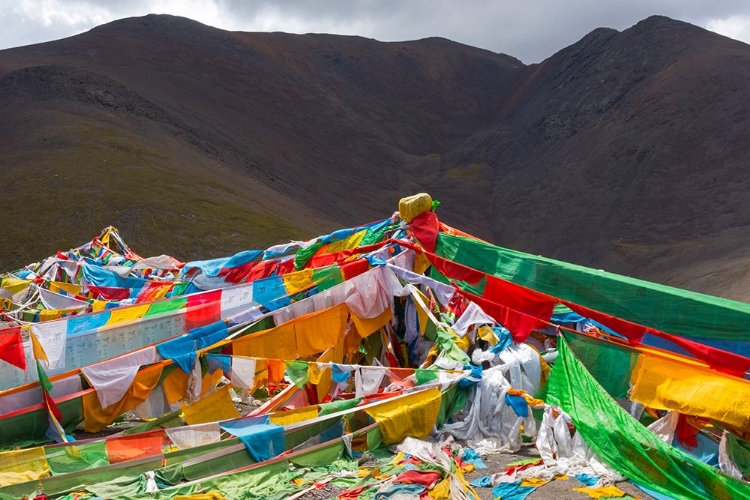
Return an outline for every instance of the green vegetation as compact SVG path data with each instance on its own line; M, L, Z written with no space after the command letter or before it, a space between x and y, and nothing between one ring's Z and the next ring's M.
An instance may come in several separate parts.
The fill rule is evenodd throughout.
M27 165L23 168L10 168L3 173L5 197L0 197L0 210L7 225L21 230L29 236L19 241L8 239L0 240L0 269L11 269L44 257L59 249L66 249L86 242L110 224L116 226L135 251L144 256L166 253L181 259L220 256L244 249L263 247L288 239L313 236L264 210L238 188L189 168L182 168L178 177L166 165L170 158L144 145L148 143L110 128L92 125L79 119L67 117L66 124L55 124L54 134L17 150L18 158L6 158L9 165Z
M444 178L456 180L477 180L484 174L491 174L491 169L485 164L471 163L464 167L454 167L447 170Z

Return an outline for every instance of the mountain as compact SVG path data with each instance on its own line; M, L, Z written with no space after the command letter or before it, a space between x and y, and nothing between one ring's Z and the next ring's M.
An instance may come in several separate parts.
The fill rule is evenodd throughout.
M0 173L3 182L0 268L8 269L87 240L101 228L113 223L140 254L168 253L183 259L214 256L309 236L391 214L402 196L425 190L444 203L439 214L444 221L500 245L733 298L750 298L750 260L743 251L750 241L750 178L743 172L750 148L750 46L681 22L653 16L624 31L598 29L539 64L525 65L515 58L436 38L394 43L336 35L226 32L179 17L151 15L117 21L64 40L0 51Z

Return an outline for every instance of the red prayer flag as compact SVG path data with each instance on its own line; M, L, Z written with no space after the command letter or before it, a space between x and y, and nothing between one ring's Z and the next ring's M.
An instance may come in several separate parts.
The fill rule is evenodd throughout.
M745 374L750 368L750 358L745 357L729 351L726 351L703 344L677 336L658 331L649 331L654 335L672 342L700 360L706 363L714 370L743 378Z
M367 271L369 268L369 262L365 258L361 258L346 263L341 265L341 271L343 276L345 280L348 280Z
M517 284L488 275L486 284L482 297L490 300L495 303L501 304L517 311L549 321L553 313L554 308L557 302L555 298Z
M89 290L95 293L100 298L103 300L122 300L126 299L130 297L130 288L110 287L98 286L92 285L88 285Z
M49 413L55 417L59 423L62 421L62 415L58 407L54 401L49 393L45 390L43 390L43 397Z
M186 318L186 329L189 330L193 328L204 326L222 319L221 314L221 289L209 291L197 294L188 295L187 301Z
M646 332L653 332L653 330L644 326L613 316L567 301L560 301L565 305L575 312L587 318L591 319L624 336L633 344L640 344Z
M428 211L417 216L408 224L412 232L421 245L429 252L434 252L436 247L438 234L440 226L437 216L434 212Z
M467 298L481 307L483 311L489 315L511 332L511 335L515 343L521 343L527 339L532 330L545 328L548 325L542 319L531 316L464 291L457 292Z
M679 414L676 430L676 436L679 443L689 450L695 449L697 446L697 436L701 429L690 423L687 416L683 414Z
M0 359L5 361L23 370L26 370L26 357L23 348L20 331L21 326L0 330Z

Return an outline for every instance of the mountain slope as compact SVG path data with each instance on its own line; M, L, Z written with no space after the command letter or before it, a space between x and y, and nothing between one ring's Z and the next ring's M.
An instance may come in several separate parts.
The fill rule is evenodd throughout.
M656 16L622 32L600 28L538 65L526 66L516 59L440 39L387 43L356 37L227 32L169 15L120 20L61 41L0 51L0 170L5 188L0 204L6 219L0 266L7 268L84 240L112 222L141 254L170 253L183 258L217 255L291 238L298 238L383 217L395 208L398 198L424 189L444 202L441 219L498 244L735 298L750 296L744 251L750 207L743 161L749 151L750 47L684 23Z

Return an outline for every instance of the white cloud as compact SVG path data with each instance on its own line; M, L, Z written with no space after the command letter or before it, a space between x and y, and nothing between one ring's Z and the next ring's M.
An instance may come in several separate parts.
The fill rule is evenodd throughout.
M750 43L750 15L736 15L723 19L711 19L706 24L706 28L719 34L742 41L746 43Z
M76 26L96 23L110 18L108 9L102 8L85 1L79 2L65 2L58 0L48 0L38 1L25 0L18 2L9 2L14 4L9 11L23 22L32 24L37 23L45 27L50 27L54 25Z

